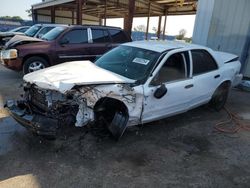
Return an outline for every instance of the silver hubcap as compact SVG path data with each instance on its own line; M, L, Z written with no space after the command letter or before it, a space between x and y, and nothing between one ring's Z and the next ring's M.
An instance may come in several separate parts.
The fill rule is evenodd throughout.
M32 62L29 67L28 70L30 72L32 72L42 69L46 68L45 67L43 63L38 61L34 61L36 62Z

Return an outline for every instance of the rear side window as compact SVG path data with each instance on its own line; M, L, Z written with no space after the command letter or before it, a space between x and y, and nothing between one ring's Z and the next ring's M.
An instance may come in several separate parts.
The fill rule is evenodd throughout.
M113 42L116 43L121 43L128 42L127 36L125 34L122 30L110 29L109 31Z
M218 68L217 64L211 55L205 50L192 50L191 53L192 53L193 65L193 74L194 76L200 74L212 71L217 69Z
M73 44L88 43L88 38L87 29L79 29L77 30L72 30L65 34L61 40L63 41L67 41L68 44Z
M110 39L107 31L106 30L98 29L91 29L92 31L92 37L93 43L103 43L110 42Z

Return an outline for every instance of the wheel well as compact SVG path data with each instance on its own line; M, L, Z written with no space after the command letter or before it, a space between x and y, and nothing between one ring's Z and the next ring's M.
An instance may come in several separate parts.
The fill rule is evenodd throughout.
M129 115L127 107L122 101L113 98L105 97L100 99L95 103L94 109L95 119L97 120L101 117L105 119L108 122L106 123L111 123L113 119L116 112L119 112L123 114L123 115L128 117Z
M44 59L48 62L49 65L51 65L50 61L48 56L44 54L33 54L31 55L26 55L23 59L22 64L24 64L24 63L27 59L31 57L36 57L34 56L39 57L40 57Z
M222 86L224 86L230 88L231 86L231 81L230 80L226 80L222 82L219 87Z

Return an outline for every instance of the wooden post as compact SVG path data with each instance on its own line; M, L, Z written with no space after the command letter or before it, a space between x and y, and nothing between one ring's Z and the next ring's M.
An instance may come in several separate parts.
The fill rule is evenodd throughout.
M102 23L102 17L99 17L99 24L101 27Z
M148 8L148 12L147 21L147 25L146 30L145 39L148 40L148 36L149 26L150 17L151 7L151 3L149 0Z
M106 26L106 22L107 12L107 0L105 0L104 14L104 26Z
M32 17L33 23L37 23L38 19L37 12L37 10L34 10L32 6Z
M76 24L74 22L74 10L72 10L71 12L72 16L71 14L72 20L72 25Z
M161 26L162 16L159 16L158 25L157 35L158 39L160 39L161 31Z
M55 7L53 5L50 10L51 10L51 23L55 23Z
M163 40L165 40L165 36L166 28L167 14L167 11L165 11L165 17L164 22L163 35Z
M82 10L83 4L85 1L86 0L77 0L77 25L82 25Z
M131 32L133 23L133 20L135 8L135 0L129 0L128 14L126 16L125 14L124 21L124 29L126 33L130 36L131 36Z

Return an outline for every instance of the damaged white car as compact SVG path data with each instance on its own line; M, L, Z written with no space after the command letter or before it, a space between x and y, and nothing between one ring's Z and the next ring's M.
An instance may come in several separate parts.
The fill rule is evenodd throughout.
M231 87L239 83L243 75L239 73L241 65L237 56L230 54L221 52L217 52L205 47L182 43L172 42L142 41L140 42L133 42L124 44L110 51L98 59L94 64L88 61L69 62L41 70L24 76L25 83L24 88L25 93L22 100L18 101L7 101L7 106L13 116L18 122L39 135L55 135L57 130L62 122L72 125L79 126L83 126L92 122L102 122L116 139L120 138L128 126L146 123L184 112L201 105L208 103L217 110L220 110L224 105L227 99L228 93Z

